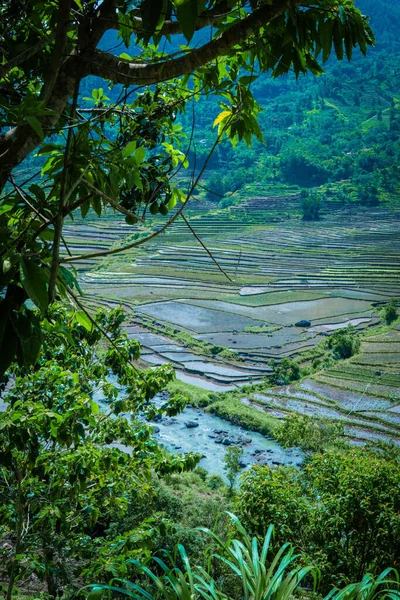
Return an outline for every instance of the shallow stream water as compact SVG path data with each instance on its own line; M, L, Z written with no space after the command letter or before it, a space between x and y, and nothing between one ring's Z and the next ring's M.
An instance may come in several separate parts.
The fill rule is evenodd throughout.
M170 451L182 453L193 452L204 454L199 464L210 473L223 476L223 461L227 446L219 441L234 436L239 436L249 441L243 447L242 462L248 467L252 464L267 464L271 466L276 466L280 464L291 465L299 465L302 461L302 453L297 449L284 449L275 441L259 433L248 431L239 426L230 423L212 414L199 409L188 407L180 414L172 418L165 418L153 426L159 430L154 437ZM199 423L198 427L189 428L184 424L188 422ZM225 432L219 435L214 432Z
M259 433L246 430L204 410L188 406L183 412L174 417L164 417L160 420L151 423L154 429L154 438L169 451L183 454L192 452L204 455L199 464L211 474L221 475L225 479L223 469L223 459L229 444L223 440L246 442L242 445L243 453L241 460L244 469L248 468L253 464L266 464L270 466L287 465L299 466L303 460L303 456L300 450L296 448L284 449L274 440ZM102 405L102 395L99 390L94 396L95 401ZM160 405L166 397L155 397L155 404ZM189 422L198 423L198 427L186 427Z

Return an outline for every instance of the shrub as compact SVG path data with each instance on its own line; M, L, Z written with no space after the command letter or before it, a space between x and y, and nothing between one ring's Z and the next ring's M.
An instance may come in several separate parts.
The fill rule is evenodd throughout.
M293 360L289 358L284 358L274 366L274 371L270 379L272 383L282 383L280 382L288 383L299 380L301 376L301 370L299 364Z
M160 598L168 600L184 600L196 598L206 600L231 600L235 598L252 598L256 600L291 600L295 597L312 598L316 595L300 589L302 582L308 579L315 589L319 578L318 570L311 564L296 564L297 556L293 547L285 542L274 555L274 528L271 524L266 531L263 539L252 538L235 515L229 513L234 526L233 534L227 542L208 528L200 528L217 551L213 561L207 560L209 552L205 552L203 557L204 567L190 564L186 549L181 545L175 545L173 554L165 551L166 559L161 561L157 556L144 564L136 563L137 570L142 576L142 581L135 579L135 583L118 579L114 582L114 587L96 586L88 598L100 598L102 591L107 590L139 600L154 600ZM325 600L367 600L376 598L395 600L400 598L399 573L394 569L386 569L376 578L367 574L360 583L352 583L343 589L332 589Z
M285 447L299 446L306 451L321 451L338 442L344 431L343 425L326 418L317 418L293 413L285 417L284 421L276 436L277 440Z
M385 307L383 313L384 319L388 325L389 325L396 320L398 316L396 303L394 299L391 299Z
M339 358L346 359L358 353L360 348L360 338L355 329L351 324L347 328L338 330L331 335L328 340L328 347L333 350L334 354Z
M238 514L253 533L262 536L270 522L275 523L284 536L301 549L304 561L311 561L321 568L324 589L332 585L342 585L354 580L359 580L368 572L376 574L385 567L397 564L400 558L400 452L392 448L390 453L366 448L356 448L345 452L331 451L314 455L300 473L292 469L282 468L272 471L267 467L256 467L243 474L241 486L235 505Z
M293 469L284 469L280 468L273 470L266 466L254 466L249 471L245 471L241 477L240 489L235 505L236 512L244 522L251 533L261 536L265 533L270 523L276 524L277 541L280 545L285 539L296 540L296 534L299 529L308 522L308 506L301 487L298 473Z
M209 487L213 490L217 490L221 488L224 484L223 478L218 475L214 474L210 476L209 475L208 481Z
M320 204L321 206L320 198L314 194L307 195L303 196L301 202L301 208L303 213L302 220L305 221L318 221L320 218Z
M232 489L234 485L238 475L241 469L241 458L243 454L243 449L238 446L234 445L227 448L224 457L224 470L230 485L230 489Z

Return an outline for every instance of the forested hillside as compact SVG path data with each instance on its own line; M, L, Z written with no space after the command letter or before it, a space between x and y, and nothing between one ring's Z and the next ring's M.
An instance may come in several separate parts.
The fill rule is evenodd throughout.
M218 194L230 193L245 183L284 183L309 188L327 185L328 194L340 204L360 200L363 204L372 205L391 198L398 186L400 175L399 163L400 153L400 69L399 65L400 47L398 32L400 25L400 5L396 0L377 2L369 0L358 0L357 5L368 16L377 38L376 47L365 57L355 50L352 62L331 60L325 65L326 75L295 78L294 72L274 80L267 74L260 76L251 86L254 95L262 108L259 119L265 145L255 140L250 148L243 142L234 148L227 142L216 150L208 177L208 187ZM213 138L212 124L219 111L215 100L199 100L195 110L196 124L194 132L198 158L206 153ZM192 113L188 110L184 123L189 132L191 125ZM209 194L210 199L219 200L218 195Z

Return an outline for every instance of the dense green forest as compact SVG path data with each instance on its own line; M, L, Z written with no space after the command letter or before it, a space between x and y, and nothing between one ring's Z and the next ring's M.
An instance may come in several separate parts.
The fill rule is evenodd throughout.
M326 73L319 77L312 76L296 78L294 73L275 79L263 75L251 84L252 91L261 108L259 120L265 144L255 141L250 148L243 143L235 148L226 143L214 153L207 180L207 188L214 192L209 194L210 199L218 202L224 194L243 188L244 183L297 185L307 190L321 188L317 194L321 203L325 198L344 206L353 201L369 207L392 199L398 190L399 180L399 139L400 99L398 60L400 50L397 34L400 18L400 8L397 2L385 1L377 3L361 0L356 4L369 18L378 42L365 58L356 53L351 63L338 63L332 58L325 67ZM200 101L195 109L196 121L195 135L197 153L201 156L206 153L212 139L212 124L219 107L210 110L210 100ZM192 116L189 110L184 120L185 128L189 131ZM240 190L230 201L240 197ZM221 206L230 202L224 199Z
M399 320L396 282L400 159L400 7L397 0L30 0L3 4L0 8L0 588L6 600L87 600L130 597L136 600L400 600ZM209 310L208 302L236 303L239 313L214 311L217 328L210 333L224 335L230 320L233 336L277 336L270 357L214 340L202 323L161 323L162 301L177 301L178 318L197 321L184 302L193 299L196 311ZM211 363L220 386L201 388L177 379L169 360L147 362L138 336L167 347L159 351L189 355L192 367L200 355ZM205 457L201 446L189 452L162 444L160 426L183 425L179 431L182 442L203 418L221 418L235 429L208 429L221 474L210 472L199 465ZM342 221L363 214L362 228L354 244L358 253L349 267L343 267L345 285L329 279L342 258L353 260L348 240L340 246ZM337 312L298 322L273 321L281 305L298 302L302 312L309 302ZM269 252L263 220L290 223L274 235L274 268L285 269L286 281L257 271ZM320 282L309 284L296 260L324 265L327 241L331 259ZM119 280L113 290L112 272L144 277L129 295L119 297ZM244 200L257 200L258 217L241 211L238 229L231 229ZM191 245L193 238L218 272L206 268ZM262 203L279 195L279 209L263 213ZM243 460L248 446L258 440L265 449ZM154 309L150 297L155 278L163 278ZM312 227L331 212L336 220L320 231ZM202 241L183 214L196 218L206 242ZM368 216L376 213L387 228L376 232ZM98 277L100 290L88 294L87 279ZM224 251L214 258L214 228ZM179 219L190 229L190 243L178 227ZM256 258L243 255L240 244L256 250ZM334 400L322 394L329 384L337 393ZM190 420L175 420L190 410Z

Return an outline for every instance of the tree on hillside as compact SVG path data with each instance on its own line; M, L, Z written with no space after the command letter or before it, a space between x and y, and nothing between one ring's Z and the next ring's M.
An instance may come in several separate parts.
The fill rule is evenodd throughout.
M395 299L391 299L384 308L383 313L384 318L387 324L389 325L396 320L398 316L396 300Z
M351 58L354 46L364 52L374 41L367 19L355 8L352 0L260 0L248 3L236 0L144 0L133 3L124 0L26 0L25 2L1 3L0 18L0 188L4 190L0 206L1 273L0 373L17 357L21 364L36 360L39 345L30 343L31 338L40 339L40 323L25 302L29 298L45 315L48 305L60 295L70 299L77 291L74 273L64 265L78 264L89 256L62 256L64 220L79 209L84 218L91 207L99 216L106 205L123 214L130 225L144 222L147 211L167 216L168 212L180 206L158 231L162 231L179 217L207 163L207 160L185 191L178 188L173 179L182 166L187 166L182 129L173 122L189 100L217 93L222 111L215 118L216 144L225 136L234 143L243 139L250 144L252 136L263 139L256 118L260 109L251 92L250 85L259 73L270 71L274 78L293 70L297 75L324 72L318 61L328 59L333 47L338 59ZM42 178L40 181L31 160L34 152L39 157ZM126 46L126 51L116 56L121 51L109 33L112 30ZM109 52L99 48L107 33ZM144 235L129 246L143 244L149 236ZM188 140L185 149L187 154L192 143Z
M303 213L302 217L303 221L318 221L320 218L320 197L314 192L307 193L306 191L302 191L301 208Z

